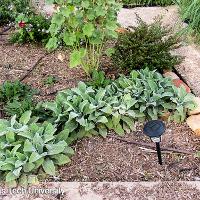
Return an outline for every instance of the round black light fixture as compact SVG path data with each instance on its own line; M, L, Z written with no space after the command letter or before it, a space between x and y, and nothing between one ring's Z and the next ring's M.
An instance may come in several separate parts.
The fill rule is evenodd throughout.
M165 125L162 121L158 120L153 120L148 122L147 122L144 127L144 131L143 129L145 135L149 136L151 140L155 143L156 143L156 147L158 158L159 164L162 165L162 161L160 145L161 139L162 134L164 133L166 129Z

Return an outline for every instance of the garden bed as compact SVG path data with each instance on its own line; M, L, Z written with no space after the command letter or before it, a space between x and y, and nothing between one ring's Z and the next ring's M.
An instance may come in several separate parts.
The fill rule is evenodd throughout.
M161 144L165 149L163 153L163 166L158 165L157 156L153 144L143 133L143 123L136 122L136 130L122 137L117 136L132 128L133 120L138 121L142 119L156 119L164 114L169 114L180 121L184 121L187 112L192 106L190 94L186 93L183 88L179 90L175 87L170 79L165 79L160 75L147 69L139 71L133 71L129 76L113 81L119 74L117 69L112 69L109 57L103 56L101 63L95 63L102 70L106 72L106 76L110 78L108 85L94 85L90 87L83 83L77 88L61 94L56 101L40 104L34 107L33 112L27 111L17 123L14 116L9 124L3 120L1 130L6 129L1 140L12 143L16 141L20 143L19 149L30 159L24 161L21 154L21 158L11 155L18 161L22 158L20 165L16 168L15 173L10 170L7 182L13 182L21 176L20 171L24 170L25 179L28 181L30 177L26 175L35 170L33 174L39 173L39 167L49 175L48 182L55 181L65 182L76 181L84 182L103 181L175 181L189 181L200 180L200 160L196 157L195 152L200 151L199 144L200 140L185 123L166 122L167 129ZM0 85L7 80L19 80L40 91L36 95L38 101L54 100L58 91L68 88L75 88L80 81L88 82L89 78L85 75L94 71L93 62L90 70L78 68L70 68L69 64L73 60L74 67L84 63L85 59L90 61L91 57L74 59L84 52L73 51L74 58L70 60L70 51L58 49L49 53L40 45L10 45L4 37L0 44ZM145 15L142 7L135 10L122 10L119 16L119 20L123 26L135 25L132 16L139 12L143 13L142 18L152 20L158 8L151 8L151 17ZM173 6L170 13L166 8L159 8L161 13L165 15L165 22L173 23L178 16ZM83 33L90 38L95 29L91 24L83 27ZM149 67L155 67L160 73L165 68L174 68L173 64L168 66L152 66L148 63ZM73 141L72 146L75 150L75 155L71 158L72 162L67 164L70 160L68 156L73 155L73 150L69 148L67 153L67 145ZM38 124L30 123L30 117L36 114L40 120ZM116 27L112 23L110 32L117 34ZM125 72L136 68L127 64ZM55 165L64 165L63 167L59 167L55 174ZM26 138L26 131L34 135ZM50 41L47 46L58 45ZM50 120L48 125L41 122ZM104 136L88 137L96 134ZM0 118L5 118L0 111ZM40 165L39 158L44 159ZM5 145L4 149L12 147ZM93 54L93 61L95 61L95 54ZM53 134L49 138L46 134ZM91 54L92 47L88 48ZM116 130L110 131L107 136L107 130ZM13 128L13 133L8 131ZM97 50L93 47L93 53ZM130 14L130 18L125 17ZM185 73L180 72L180 76ZM65 148L60 150L60 146Z
M200 160L194 157L194 152L200 150L198 146L200 139L194 135L189 127L184 123L180 124L172 123L167 123L167 130L162 142L162 146L165 147L188 151L188 154L180 153L164 152L163 157L164 165L160 166L157 161L157 157L155 151L150 150L141 145L128 144L124 142L112 138L113 133L106 139L99 137L83 139L74 145L76 152L74 157L72 157L72 163L63 167L59 171L58 176L48 181L156 181L161 180L165 181L178 180L200 180L200 170L199 168ZM18 78L24 77L37 61L42 57L34 69L23 81L40 90L39 99L45 100L54 99L56 92L65 88L71 88L77 85L80 80L87 80L87 78L81 69L70 69L68 66L68 57L64 55L63 51L59 50L52 53L46 54L46 52L42 47L29 45L20 46L5 44L0 45L1 57L1 75L0 82L2 83L6 80L14 80ZM143 123L137 126L137 131L126 135L125 140L151 143L147 137L143 135L142 131ZM49 76L53 76L58 78L56 83L45 85L44 82ZM110 62L104 58L105 66Z
M148 150L142 149L144 146L138 146L125 143L112 138L103 139L99 137L84 139L75 145L76 154L72 159L72 163L60 169L57 181L141 181L174 180L199 180L200 176L199 159L195 159L193 154L189 155L185 154L168 153L164 153L163 156L164 165L160 167L157 161L157 157L155 152L148 152ZM61 89L73 87L83 78L84 74L80 69L69 69L67 66L67 58L63 63L58 59L58 55L63 53L59 51L50 54L44 57L37 66L36 68L24 81L30 84L35 88L39 88L42 92L42 94L47 94ZM39 47L37 48L33 46L19 46L1 45L1 49L3 53L3 59L5 51L7 54L7 59L2 60L2 65L11 64L13 68L7 69L1 68L1 82L5 81L4 78L8 71L10 75L9 79L12 80L16 78L16 66L28 66L28 69L40 56L45 54L45 51ZM186 124L167 123L167 130L162 142L162 146L186 150L191 153L197 151L200 139L195 136ZM142 134L142 125L137 127L137 131L130 134L127 134L125 138L130 141L147 142L147 143L151 142ZM43 84L43 80L49 75L60 77L58 83L48 87ZM52 95L39 97L44 100L47 99L53 99L55 94L53 93ZM19 77L27 73L27 67L24 71L23 67ZM25 60L23 55L27 55L27 51L30 59ZM55 181L54 179L50 179L50 181Z

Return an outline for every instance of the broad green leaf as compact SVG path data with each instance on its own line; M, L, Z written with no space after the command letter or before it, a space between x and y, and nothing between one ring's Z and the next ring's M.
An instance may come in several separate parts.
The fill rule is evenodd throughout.
M99 133L102 137L106 138L107 134L108 134L107 129L105 126L99 126L98 129L99 129Z
M75 44L76 40L76 35L75 34L71 34L67 32L64 32L63 38L63 42L64 41L66 45L71 46L73 46Z
M19 120L20 123L24 125L26 125L29 121L31 117L32 112L30 111L25 111L27 112L23 113Z
M124 136L124 131L121 125L119 123L114 129L115 132L120 136Z
M31 152L35 151L35 148L29 140L26 140L24 144L24 148L23 151L26 152Z
M74 155L75 152L74 151L71 147L67 146L67 148L66 146L63 152L64 153L70 156Z
M134 120L129 117L125 116L122 116L122 119L125 123L126 121L126 123L129 127L131 130L135 130L135 127Z
M112 21L108 21L106 25L106 28L109 30L115 31L118 27L116 23L117 22Z
M84 56L82 55L80 51L76 50L74 50L70 56L70 66L71 68L76 67L82 63L82 60Z
M66 141L69 136L69 130L68 129L64 129L64 130L57 134L56 136L56 140L59 141Z
M16 152L16 155L18 159L22 161L26 160L27 157L23 154L19 152ZM15 155L14 152L13 155Z
M115 53L115 49L113 48L110 48L106 49L106 54L109 58L110 57Z
M24 165L25 162L23 161L17 160L15 163L15 168L19 168L20 166Z
M45 159L43 164L42 165L45 172L50 175L54 176L55 174L55 166L52 160L50 159Z
M97 118L97 123L104 123L104 124L108 122L108 120L105 116L101 116Z
M67 156L63 154L58 154L60 155L51 156L52 159L55 159L55 164L59 165L63 165L71 162L70 158Z
M64 141L61 141L56 144L47 144L46 147L48 150L48 155L53 155L57 154L62 153L67 145L68 144Z
M113 129L113 123L112 119L108 119L108 121L105 125L110 129Z
M65 7L62 7L60 10L64 17L65 16L66 18L70 17L70 15L74 10L74 6L69 6Z
M16 155L17 151L21 146L21 144L16 145L12 150L11 153L14 157ZM18 159L19 159L19 158L18 157Z
M73 132L78 126L78 123L74 120L69 120L71 121L67 121L65 124L64 130L65 129L69 130L69 132Z
M85 121L84 117L80 117L82 118L77 118L76 120L80 125L85 127L86 125L86 119Z
M10 143L15 142L15 133L12 131L10 131L6 133L6 140Z
M83 2L82 0L81 6L84 8L88 8L90 6L90 2L88 0L84 0Z
M65 20L64 16L60 13L58 13L60 12L56 13L53 15L51 23L54 24L58 25L60 27L63 23Z
M44 154L41 154L41 155L36 152L33 152L30 157L29 160L30 163L32 163L38 160L44 156Z
M83 28L83 32L87 37L91 37L95 29L94 25L92 23L88 23L86 24L85 24Z
M27 163L23 166L24 173L25 172L27 172L25 173L30 172L34 169L35 166L36 165L30 162L29 162Z
M92 122L88 122L90 123L86 122L85 130L88 132L89 131L95 128L95 124Z
M0 170L5 171L13 171L14 169L14 165L9 163L6 163L0 167Z
M20 175L20 173L22 169L22 167L20 167L16 169L13 171L14 176L19 177Z
M44 157L41 158L34 162L35 167L34 168L34 169L38 169L43 163L44 161Z
M18 177L13 174L13 172L9 172L6 176L6 182L9 182L17 179Z
M105 107L99 110L101 110L101 111L107 114L111 114L112 112L112 107L109 105Z
M57 48L58 46L58 39L56 37L52 37L52 39L51 37L46 45L46 47L48 50L52 50Z
M1 137L1 133L6 130L7 127L9 127L9 121L2 119L0 119L0 135Z
M53 135L56 131L58 129L54 128L56 127L54 126L50 123L49 122L45 129L45 135L48 134L49 135Z
M119 124L121 117L121 115L117 114L116 115L112 117L112 119L114 127L115 127Z

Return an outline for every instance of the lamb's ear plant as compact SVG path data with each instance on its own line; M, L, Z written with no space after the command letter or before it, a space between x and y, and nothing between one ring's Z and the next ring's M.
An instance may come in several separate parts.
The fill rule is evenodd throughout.
M193 95L186 93L183 88L177 88L173 85L171 80L154 71L150 71L148 68L138 71L132 71L128 77L122 75L121 77L104 87L97 88L89 86L82 82L79 83L78 87L62 91L58 94L55 102L46 102L38 105L38 109L41 113L42 119L48 120L57 124L60 129L69 132L69 137L66 141L69 143L87 136L90 137L93 135L99 135L106 137L108 133L108 130L114 130L118 135L123 136L127 132L134 130L136 121L141 121L161 118L166 112L170 112L172 120L180 121L184 121L187 111L194 108Z
M78 0L70 0L66 1L62 0L55 0L59 7L59 10L53 15L50 28L49 30L52 36L46 46L49 49L54 49L58 47L58 42L61 38L66 45L72 48L73 50L70 56L70 67L82 66L87 75L91 75L92 71L98 69L100 63L100 59L104 48L104 45L107 39L117 38L117 34L116 29L118 28L117 21L117 13L122 5L113 0L86 0L82 1ZM51 3L53 1L47 1Z
M69 156L73 154L73 149L70 148L66 142L69 132L63 131L57 134L56 131L57 131L56 126L48 122L45 122L42 124L37 123L38 117L31 117L31 111L26 111L17 122L15 114L10 120L6 120L2 119L0 121L0 175L1 179L5 181L9 186L15 186L19 183L20 185L25 186L38 182L37 176L39 171L42 171L47 174L52 176L56 175L56 167L70 162Z

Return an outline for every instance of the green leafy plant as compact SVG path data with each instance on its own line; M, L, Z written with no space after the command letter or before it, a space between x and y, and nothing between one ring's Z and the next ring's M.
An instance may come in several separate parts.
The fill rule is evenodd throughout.
M187 111L194 108L195 106L192 99L193 95L186 92L184 88L177 88L173 85L171 80L167 78L163 78L162 75L154 71L151 71L147 68L138 72L136 71L132 71L129 77L122 76L104 88L96 88L89 86L82 82L79 83L78 87L60 92L57 96L55 101L42 103L38 104L37 108L41 119L58 124L59 129L69 131L68 143L86 136L98 135L99 134L104 137L108 135L108 130L112 129L121 136L126 132L130 132L130 130L134 130L134 121L143 121L146 119L157 119L162 116L167 112L171 113L170 119L178 121L184 121Z
M177 56L171 55L170 51L175 49L179 47L179 41L177 36L172 34L171 28L167 28L162 26L160 19L155 20L155 22L149 25L143 21L139 17L138 19L139 27L130 27L128 32L120 35L118 40L115 46L115 51L112 56L113 63L118 67L129 71L133 69L139 69L143 68L148 67L153 70L156 69L161 71L164 69L172 69L175 65L179 64L181 59Z
M174 4L174 1L172 0L122 0L122 3L127 6L129 7L132 6L130 7L141 6L165 6Z
M10 40L10 42L14 43L18 43L37 42L41 42L45 44L46 44L50 37L49 31L48 30L50 26L50 19L47 18L41 14L33 14L33 13L29 15L24 14L20 14L16 19L15 21L16 23L16 28L15 32L11 35Z
M55 84L58 80L58 78L54 76L50 76L52 75L49 76L43 81L44 85L51 85Z
M57 130L55 126L50 123L46 122L42 124L36 123L38 118L31 118L31 111L26 111L20 118L18 122L16 119L16 115L11 118L11 120L0 120L0 178L5 181L8 185L12 186L16 186L17 182L21 185L26 186L29 184L33 184L38 181L37 177L39 170L51 176L55 176L56 172L56 167L70 162L70 155L74 154L73 149L68 146L65 140L68 138L68 134L67 130L61 132L57 134L55 134Z
M92 75L93 70L97 70L99 66L100 60L106 40L112 38L117 38L117 32L115 31L117 28L117 12L120 9L121 5L113 0L95 0L97 1L89 0L83 1L77 0L71 1L58 0L54 1L60 6L59 11L54 14L52 18L51 25L49 30L52 37L49 41L46 46L49 49L54 49L58 47L58 42L61 38L66 45L72 48L73 50L70 57L70 67L82 66L87 75Z
M18 116L22 115L24 112L31 109L32 110L34 106L33 97L33 95L37 93L37 91L32 89L31 87L18 81L13 82L7 81L5 82L0 87L0 101L3 106L4 111L5 111L8 116L11 116L15 114Z
M91 87L98 88L103 87L103 88L110 84L111 82L111 80L106 78L105 76L105 72L101 71L94 71L92 74L92 80L86 84L89 86L93 86Z
M186 29L187 32L194 33L198 36L199 36L200 30L200 18L198 14L196 13L199 13L200 7L199 0L176 0L175 2L179 5L180 11L183 21L187 22L189 25Z
M30 8L30 1L28 0L1 0L0 7L0 25L8 24L9 23L14 22L16 17L21 13L30 13L33 11Z

